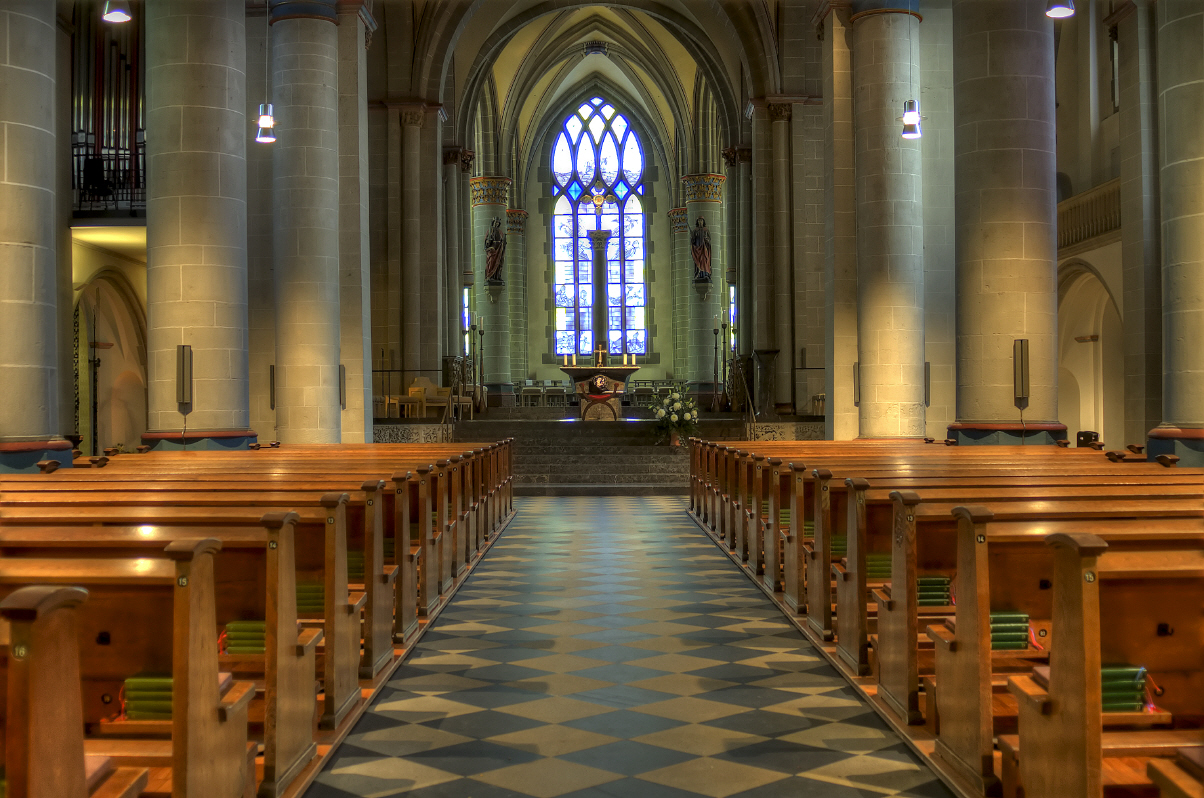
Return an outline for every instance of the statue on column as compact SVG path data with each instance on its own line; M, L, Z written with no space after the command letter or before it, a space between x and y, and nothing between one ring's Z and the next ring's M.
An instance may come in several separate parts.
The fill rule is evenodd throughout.
M485 254L485 278L488 283L499 285L505 284L501 274L504 263L506 244L506 237L501 225L501 218L494 217L484 242Z
M711 282L712 276L711 253L711 241L705 219L701 216L697 216L695 228L691 232L691 251L695 268L694 277L694 282Z

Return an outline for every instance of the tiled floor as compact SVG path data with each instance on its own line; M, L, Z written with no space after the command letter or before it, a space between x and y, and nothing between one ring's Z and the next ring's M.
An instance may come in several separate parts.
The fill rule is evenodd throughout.
M683 499L636 497L523 497L518 516L338 751L337 756L306 794L307 798L410 796L414 798L652 798L950 796L949 792L855 694L764 597L687 519Z

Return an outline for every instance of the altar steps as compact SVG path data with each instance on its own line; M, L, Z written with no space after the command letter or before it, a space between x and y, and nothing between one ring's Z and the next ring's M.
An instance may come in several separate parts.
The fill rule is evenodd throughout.
M686 495L688 491L689 456L687 446L673 447L657 445L658 435L653 421L594 422L491 419L457 423L454 438L460 442L512 438L515 442L515 495Z

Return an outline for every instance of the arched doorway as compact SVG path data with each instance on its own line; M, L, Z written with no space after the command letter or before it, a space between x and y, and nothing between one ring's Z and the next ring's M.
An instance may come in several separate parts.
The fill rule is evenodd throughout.
M1060 267L1059 284L1059 414L1071 440L1081 430L1096 431L1109 448L1124 448L1124 362L1123 327L1119 309L1100 276L1090 265L1080 261L1073 261Z
M133 452L147 428L146 318L132 287L119 272L103 269L80 292L75 314L76 344L76 427L81 437L81 449L90 455L106 448L120 447Z

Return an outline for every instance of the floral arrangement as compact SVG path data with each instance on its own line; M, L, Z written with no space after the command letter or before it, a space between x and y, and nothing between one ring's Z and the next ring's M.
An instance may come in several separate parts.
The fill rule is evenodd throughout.
M662 398L655 410L655 414L658 421L658 428L672 437L692 432L698 427L699 413L696 401L688 396L683 385L675 385L670 393Z

